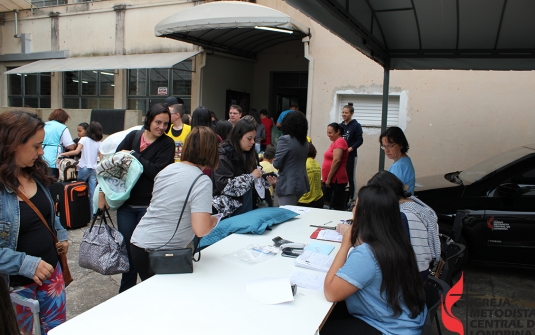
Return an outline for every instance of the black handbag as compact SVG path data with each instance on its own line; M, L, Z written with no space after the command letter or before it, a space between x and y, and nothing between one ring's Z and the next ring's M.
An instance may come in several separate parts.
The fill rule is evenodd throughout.
M160 274L170 274L193 273L193 252L191 248L179 248L167 250L160 250L172 241L177 231L184 211L191 192L193 187L202 174L200 174L193 182L187 194L175 231L169 241L156 249L148 250L149 256L149 275Z

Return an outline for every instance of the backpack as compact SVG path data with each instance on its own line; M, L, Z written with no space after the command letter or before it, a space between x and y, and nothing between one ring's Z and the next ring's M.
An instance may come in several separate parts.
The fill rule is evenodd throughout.
M56 166L59 171L59 176L58 181L62 182L65 181L70 181L77 180L77 166L78 162L75 159L63 157L58 157L56 160Z

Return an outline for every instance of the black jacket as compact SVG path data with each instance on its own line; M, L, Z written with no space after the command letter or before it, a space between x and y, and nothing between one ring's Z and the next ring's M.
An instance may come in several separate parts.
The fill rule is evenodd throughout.
M224 189L227 185L229 180L241 175L250 173L246 168L236 152L233 148L228 141L224 141L220 144L219 151L220 157L220 161L217 170L214 171L214 195L218 195L222 194Z
M344 130L343 138L345 139L349 147L353 147L353 151L349 154L352 155L357 156L357 150L363 143L363 132L362 128L360 124L357 120L353 119L347 125L343 122L340 123L340 125Z
M134 142L138 130L134 130L128 134L122 142L118 146L116 150L118 152L122 150L136 150L133 154L143 166L143 172L139 179L136 183L131 192L130 197L125 203L126 205L141 206L148 206L151 200L155 176L168 165L174 162L175 143L170 137L165 134L161 136L140 153L140 140Z

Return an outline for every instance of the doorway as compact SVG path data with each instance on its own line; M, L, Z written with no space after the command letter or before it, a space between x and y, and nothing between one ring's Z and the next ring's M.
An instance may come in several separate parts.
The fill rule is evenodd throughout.
M308 72L271 72L271 91L269 105L269 111L273 113L272 117L276 120L282 111L288 110L292 104L296 104L299 106L299 110L306 114L307 89L308 77Z

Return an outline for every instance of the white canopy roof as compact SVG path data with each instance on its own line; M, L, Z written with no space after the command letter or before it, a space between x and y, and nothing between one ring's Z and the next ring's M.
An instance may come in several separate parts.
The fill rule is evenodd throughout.
M271 8L251 3L235 1L218 1L191 7L172 15L158 23L155 28L155 36L166 37L183 41L202 46L208 50L216 50L248 57L253 57L260 51L273 45L292 40L299 40L309 34L309 29L291 18L287 15ZM268 27L274 30L264 30Z
M157 53L150 54L128 55L101 56L95 57L78 57L62 59L40 60L17 68L6 72L6 74L49 72L56 72L105 69L123 69L146 68L170 68L174 65L194 56L200 52L198 50L193 52Z
M20 10L29 9L33 6L30 2L31 1L19 0L0 0L0 12L10 12L14 10Z

